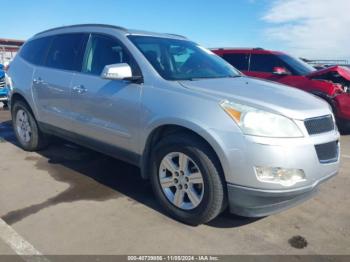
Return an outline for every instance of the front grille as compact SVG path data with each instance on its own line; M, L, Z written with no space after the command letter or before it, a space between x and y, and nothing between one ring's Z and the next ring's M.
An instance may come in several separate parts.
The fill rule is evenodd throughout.
M333 119L334 118L330 115L321 117L306 119L304 122L306 128L310 136L311 135L319 134L331 131L335 129L335 125Z
M324 144L315 145L316 152L319 160L322 163L328 163L335 162L338 160L339 152L339 145L338 141L333 141L335 142L332 142Z
M1 78L0 79L0 88L6 87L5 86L5 77Z

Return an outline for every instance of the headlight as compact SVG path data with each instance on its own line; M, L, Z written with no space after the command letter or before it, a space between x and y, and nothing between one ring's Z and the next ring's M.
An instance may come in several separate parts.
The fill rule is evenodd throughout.
M267 137L285 138L298 137L303 137L303 134L293 121L290 119L281 115L271 113L248 106L231 102L225 101L221 103L221 106L225 111L240 127L244 134L251 135Z

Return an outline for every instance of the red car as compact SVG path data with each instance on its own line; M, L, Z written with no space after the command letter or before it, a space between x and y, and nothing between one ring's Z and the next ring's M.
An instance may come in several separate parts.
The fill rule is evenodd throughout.
M220 48L211 50L220 56L236 68L248 76L260 78L278 82L304 90L324 99L331 105L336 116L338 124L341 129L349 129L350 125L350 67L334 66L321 70L317 70L301 60L288 55L282 52L266 50L260 48L246 49L236 49Z

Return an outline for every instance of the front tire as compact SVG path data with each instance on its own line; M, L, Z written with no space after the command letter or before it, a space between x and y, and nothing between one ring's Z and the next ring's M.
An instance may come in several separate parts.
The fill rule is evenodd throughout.
M21 101L17 101L12 108L11 112L12 116L12 122L14 131L17 139L20 145L24 150L29 151L37 151L42 149L47 146L47 138L45 134L41 132L35 119L28 105Z
M336 121L337 119L337 124L339 131L342 135L346 135L350 134L350 120L337 118Z
M194 136L185 134L173 135L163 138L156 146L152 153L151 183L155 194L159 202L166 212L172 217L187 224L194 225L198 225L208 222L218 216L226 206L226 197L225 184L220 165L216 156L208 145L200 139Z

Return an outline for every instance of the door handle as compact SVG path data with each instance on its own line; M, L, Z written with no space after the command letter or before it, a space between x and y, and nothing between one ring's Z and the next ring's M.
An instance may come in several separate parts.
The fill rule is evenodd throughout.
M79 86L74 86L72 89L73 92L78 94L82 94L87 92L87 89L82 85L77 85Z
M44 82L41 77L37 77L39 78L34 78L33 80L33 84L43 84Z

